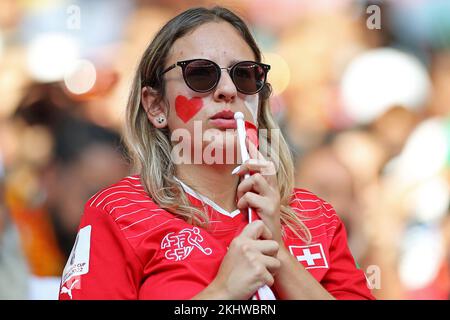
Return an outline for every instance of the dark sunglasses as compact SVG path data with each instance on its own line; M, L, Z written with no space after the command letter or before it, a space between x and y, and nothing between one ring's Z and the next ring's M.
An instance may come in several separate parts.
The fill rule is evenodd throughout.
M179 61L165 69L161 74L162 75L178 66L182 68L183 77L187 86L194 91L203 93L213 90L219 82L221 75L221 70L226 69L229 73L232 80L238 91L244 94L250 95L255 94L262 90L266 82L267 74L270 69L270 65L252 61L241 61L228 68L218 66L215 62L205 59L193 59L191 60Z

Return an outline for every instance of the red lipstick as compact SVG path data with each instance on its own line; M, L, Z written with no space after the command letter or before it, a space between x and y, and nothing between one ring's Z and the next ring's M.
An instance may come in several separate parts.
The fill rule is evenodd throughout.
M210 123L215 127L219 129L236 129L236 122L234 118L234 114L235 113L230 110L226 109L219 112L214 115L210 118Z

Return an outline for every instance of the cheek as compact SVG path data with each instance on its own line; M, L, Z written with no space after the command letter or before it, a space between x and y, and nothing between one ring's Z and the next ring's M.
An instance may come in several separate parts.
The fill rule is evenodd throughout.
M257 124L257 116L258 112L259 96L257 95L252 95L254 96L250 96L246 97L244 103L247 109L248 109L252 116L253 123L256 124Z
M185 124L189 121L202 109L203 105L203 99L198 97L188 98L182 95L178 95L175 99L175 110L177 117L181 119Z

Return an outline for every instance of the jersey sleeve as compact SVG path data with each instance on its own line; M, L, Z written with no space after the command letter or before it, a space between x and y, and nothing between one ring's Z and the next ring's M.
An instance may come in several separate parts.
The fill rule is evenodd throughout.
M111 216L105 211L87 205L81 221L78 234L73 248L66 265L62 276L59 296L59 300L82 299L95 300L99 299L138 299L139 279L143 269L142 264L120 229Z
M341 300L346 299L350 300L369 299L374 299L368 286L367 279L363 271L358 269L348 246L346 230L343 222L339 219L338 224L330 245L330 268L321 282L325 289L337 299Z

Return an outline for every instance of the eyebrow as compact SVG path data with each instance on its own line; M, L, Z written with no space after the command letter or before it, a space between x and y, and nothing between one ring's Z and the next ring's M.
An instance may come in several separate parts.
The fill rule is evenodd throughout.
M244 61L256 61L252 59L234 59L232 60L231 60L227 67L230 67L239 62ZM204 59L212 61L218 64L219 66L219 63L212 59L208 57L203 57L199 58L196 59Z

